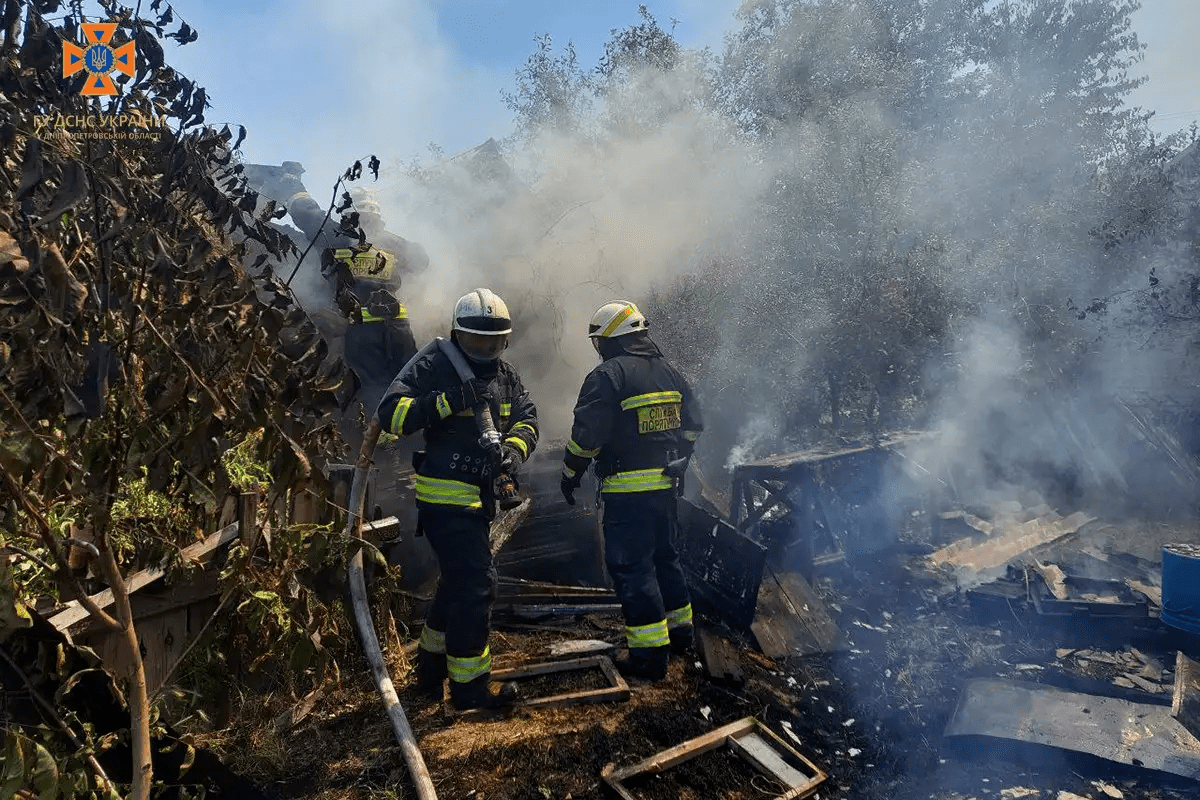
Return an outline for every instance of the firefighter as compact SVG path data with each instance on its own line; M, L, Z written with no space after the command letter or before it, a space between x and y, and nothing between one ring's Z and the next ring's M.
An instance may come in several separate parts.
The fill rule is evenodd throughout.
M505 303L490 290L481 288L464 295L454 307L451 340L467 359L475 377L463 383L447 355L436 347L427 350L387 388L377 412L384 429L402 437L421 430L426 448L415 460L418 528L428 537L442 572L421 638L417 658L418 689L440 700L445 679L449 676L451 701L457 709L498 708L513 703L516 690L505 685L497 695L490 692L489 620L496 579L489 541L489 523L494 514L493 471L471 410L481 401L488 403L502 437L501 472L513 475L536 447L538 436L537 412L515 369L500 358L511 331L511 319Z
M590 461L601 483L605 558L625 619L628 656L616 664L627 675L656 681L665 677L670 649L686 653L693 641L692 609L685 578L675 549L678 479L663 473L669 463L680 476L702 428L698 404L685 378L667 361L649 335L647 319L633 302L615 301L598 308L589 325L589 336L602 361L584 380L574 411L574 423L564 457L561 488L566 503L573 505L575 492Z
M360 244L327 249L322 252L322 273L335 283L335 304L350 322L345 335L345 358L363 383L363 398L369 407L376 403L380 393L417 351L406 308L397 296L400 283L397 255L365 242Z

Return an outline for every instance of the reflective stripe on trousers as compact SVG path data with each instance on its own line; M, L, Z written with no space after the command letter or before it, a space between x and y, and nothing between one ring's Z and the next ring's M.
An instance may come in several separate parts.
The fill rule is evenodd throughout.
M477 656L467 657L447 656L447 668L450 679L459 683L466 683L485 675L491 673L491 664L490 647L486 646L483 653Z
M432 629L427 625L423 627L419 643L420 648L431 653L440 654L446 654L445 633Z
M666 619L657 622L641 626L626 626L627 647L632 648L638 648L666 646L670 643Z
M678 609L667 611L666 616L666 621L669 628L675 628L685 626L689 626L693 624L693 615L691 603Z

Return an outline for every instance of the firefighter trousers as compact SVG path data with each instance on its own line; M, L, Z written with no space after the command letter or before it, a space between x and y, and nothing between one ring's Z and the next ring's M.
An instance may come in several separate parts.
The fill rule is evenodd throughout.
M672 490L628 493L603 493L603 524L606 564L625 618L627 642L631 650L668 645L668 628L686 627L690 633L692 620L688 588L675 545L678 528L677 496Z
M490 550L489 521L482 515L461 511L450 507L445 509L422 504L418 509L419 523L436 555L441 572L421 640L421 647L432 653L444 652L447 657L449 678L463 684L490 672L491 665L488 645L491 607L495 596L496 574Z

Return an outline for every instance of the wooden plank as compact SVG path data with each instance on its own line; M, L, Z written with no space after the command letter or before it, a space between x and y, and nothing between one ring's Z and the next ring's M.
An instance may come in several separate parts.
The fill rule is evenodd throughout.
M131 595L130 600L134 623L180 608L189 607L218 593L218 576L215 571L204 571L192 577L187 583L171 587L165 591L159 592L152 588ZM99 628L99 622L90 615L67 627L67 632L73 637L88 635Z
M841 651L846 648L846 641L823 602L800 575L792 572L769 570L763 580L758 599L758 612L751 629L763 653L773 659Z
M1064 518L1056 514L1049 514L1014 526L1002 531L994 531L992 537L978 544L972 539L964 539L947 546L930 555L927 560L932 566L950 569L954 572L960 586L969 588L1002 575L1007 564L1021 554L1041 545L1049 543L1075 532L1094 519L1079 511Z
M706 674L714 681L740 686L745 683L745 676L740 663L740 656L736 649L724 638L704 628L697 628L696 633L699 655Z
M1171 715L1171 707L1131 702L1113 698L1066 691L1033 683L981 679L968 682L945 733L946 738L972 737L1021 742L1092 755L1114 762L1173 774L1195 780L1200 779L1200 741Z
M527 497L516 507L499 513L491 524L489 532L491 553L494 557L511 538L515 531L520 528L529 516L533 501Z
M751 761L763 772L774 777L791 789L807 785L810 781L810 776L806 775L787 763L777 750L755 733L750 733L743 736L730 738L730 745L744 757Z
M774 748L778 754L794 768L798 769L806 779L778 798L778 800L800 800L813 794L828 777L827 774L768 727L755 720L757 724L753 734ZM740 737L731 737L731 741Z
M608 660L606 657L593 657L579 658L550 662L543 662L498 670L494 670L492 674L492 680L498 681L522 679L559 672L584 669L599 668L601 659Z
M513 709L548 709L603 702L624 702L631 697L631 689L607 656L597 656L556 662L546 662L492 671L492 680L501 682L525 679L558 672L598 669L611 684L607 687L517 701ZM491 712L484 709L474 709L460 712L453 712L454 716L465 719L490 716Z
M257 520L259 497L256 492L245 492L240 495L238 503L238 523L240 527L242 541L248 552L253 553L258 543L260 531Z
M618 769L611 763L602 768L602 778L621 798L637 800L622 783L627 779L645 774L658 774L703 754L726 746L747 761L749 766L764 774L772 775L791 788L775 800L796 800L810 796L827 777L825 773L753 717L748 717L682 743L626 768Z
M202 541L184 548L181 552L181 558L203 565L217 548L237 538L239 534L239 524L234 523L215 533L211 534ZM64 609L48 620L59 630L64 632L74 624L88 617L90 613L77 601L71 601L65 605ZM127 580L127 590L131 595L166 574L166 570L161 566L147 569L136 573ZM113 603L113 598L111 590L106 589L90 597L91 601L103 610Z
M160 688L168 677L168 672L185 648L189 637L187 632L188 618L188 608L178 608L143 621L138 626L139 640L143 650L143 660L148 691L153 692Z
M1193 735L1200 738L1200 664L1188 657L1183 653L1177 651L1174 688L1171 715Z
M743 734L753 729L754 725L753 718L745 718L660 752L656 755L625 768L611 771L605 780L611 785L641 773L660 773L691 758L724 746L731 735Z

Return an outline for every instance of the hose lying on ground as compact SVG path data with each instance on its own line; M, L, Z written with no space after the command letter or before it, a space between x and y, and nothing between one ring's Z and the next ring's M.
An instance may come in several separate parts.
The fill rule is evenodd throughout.
M436 800L436 791L387 669L375 631L369 608L363 572L363 550L361 546L351 558L348 573L355 623L366 655L371 665L375 682L383 700L396 738L417 790L419 800ZM377 418L373 418L366 432L355 467L350 495L346 535L362 538L363 515L367 477L372 461L373 453L381 432L381 426Z

